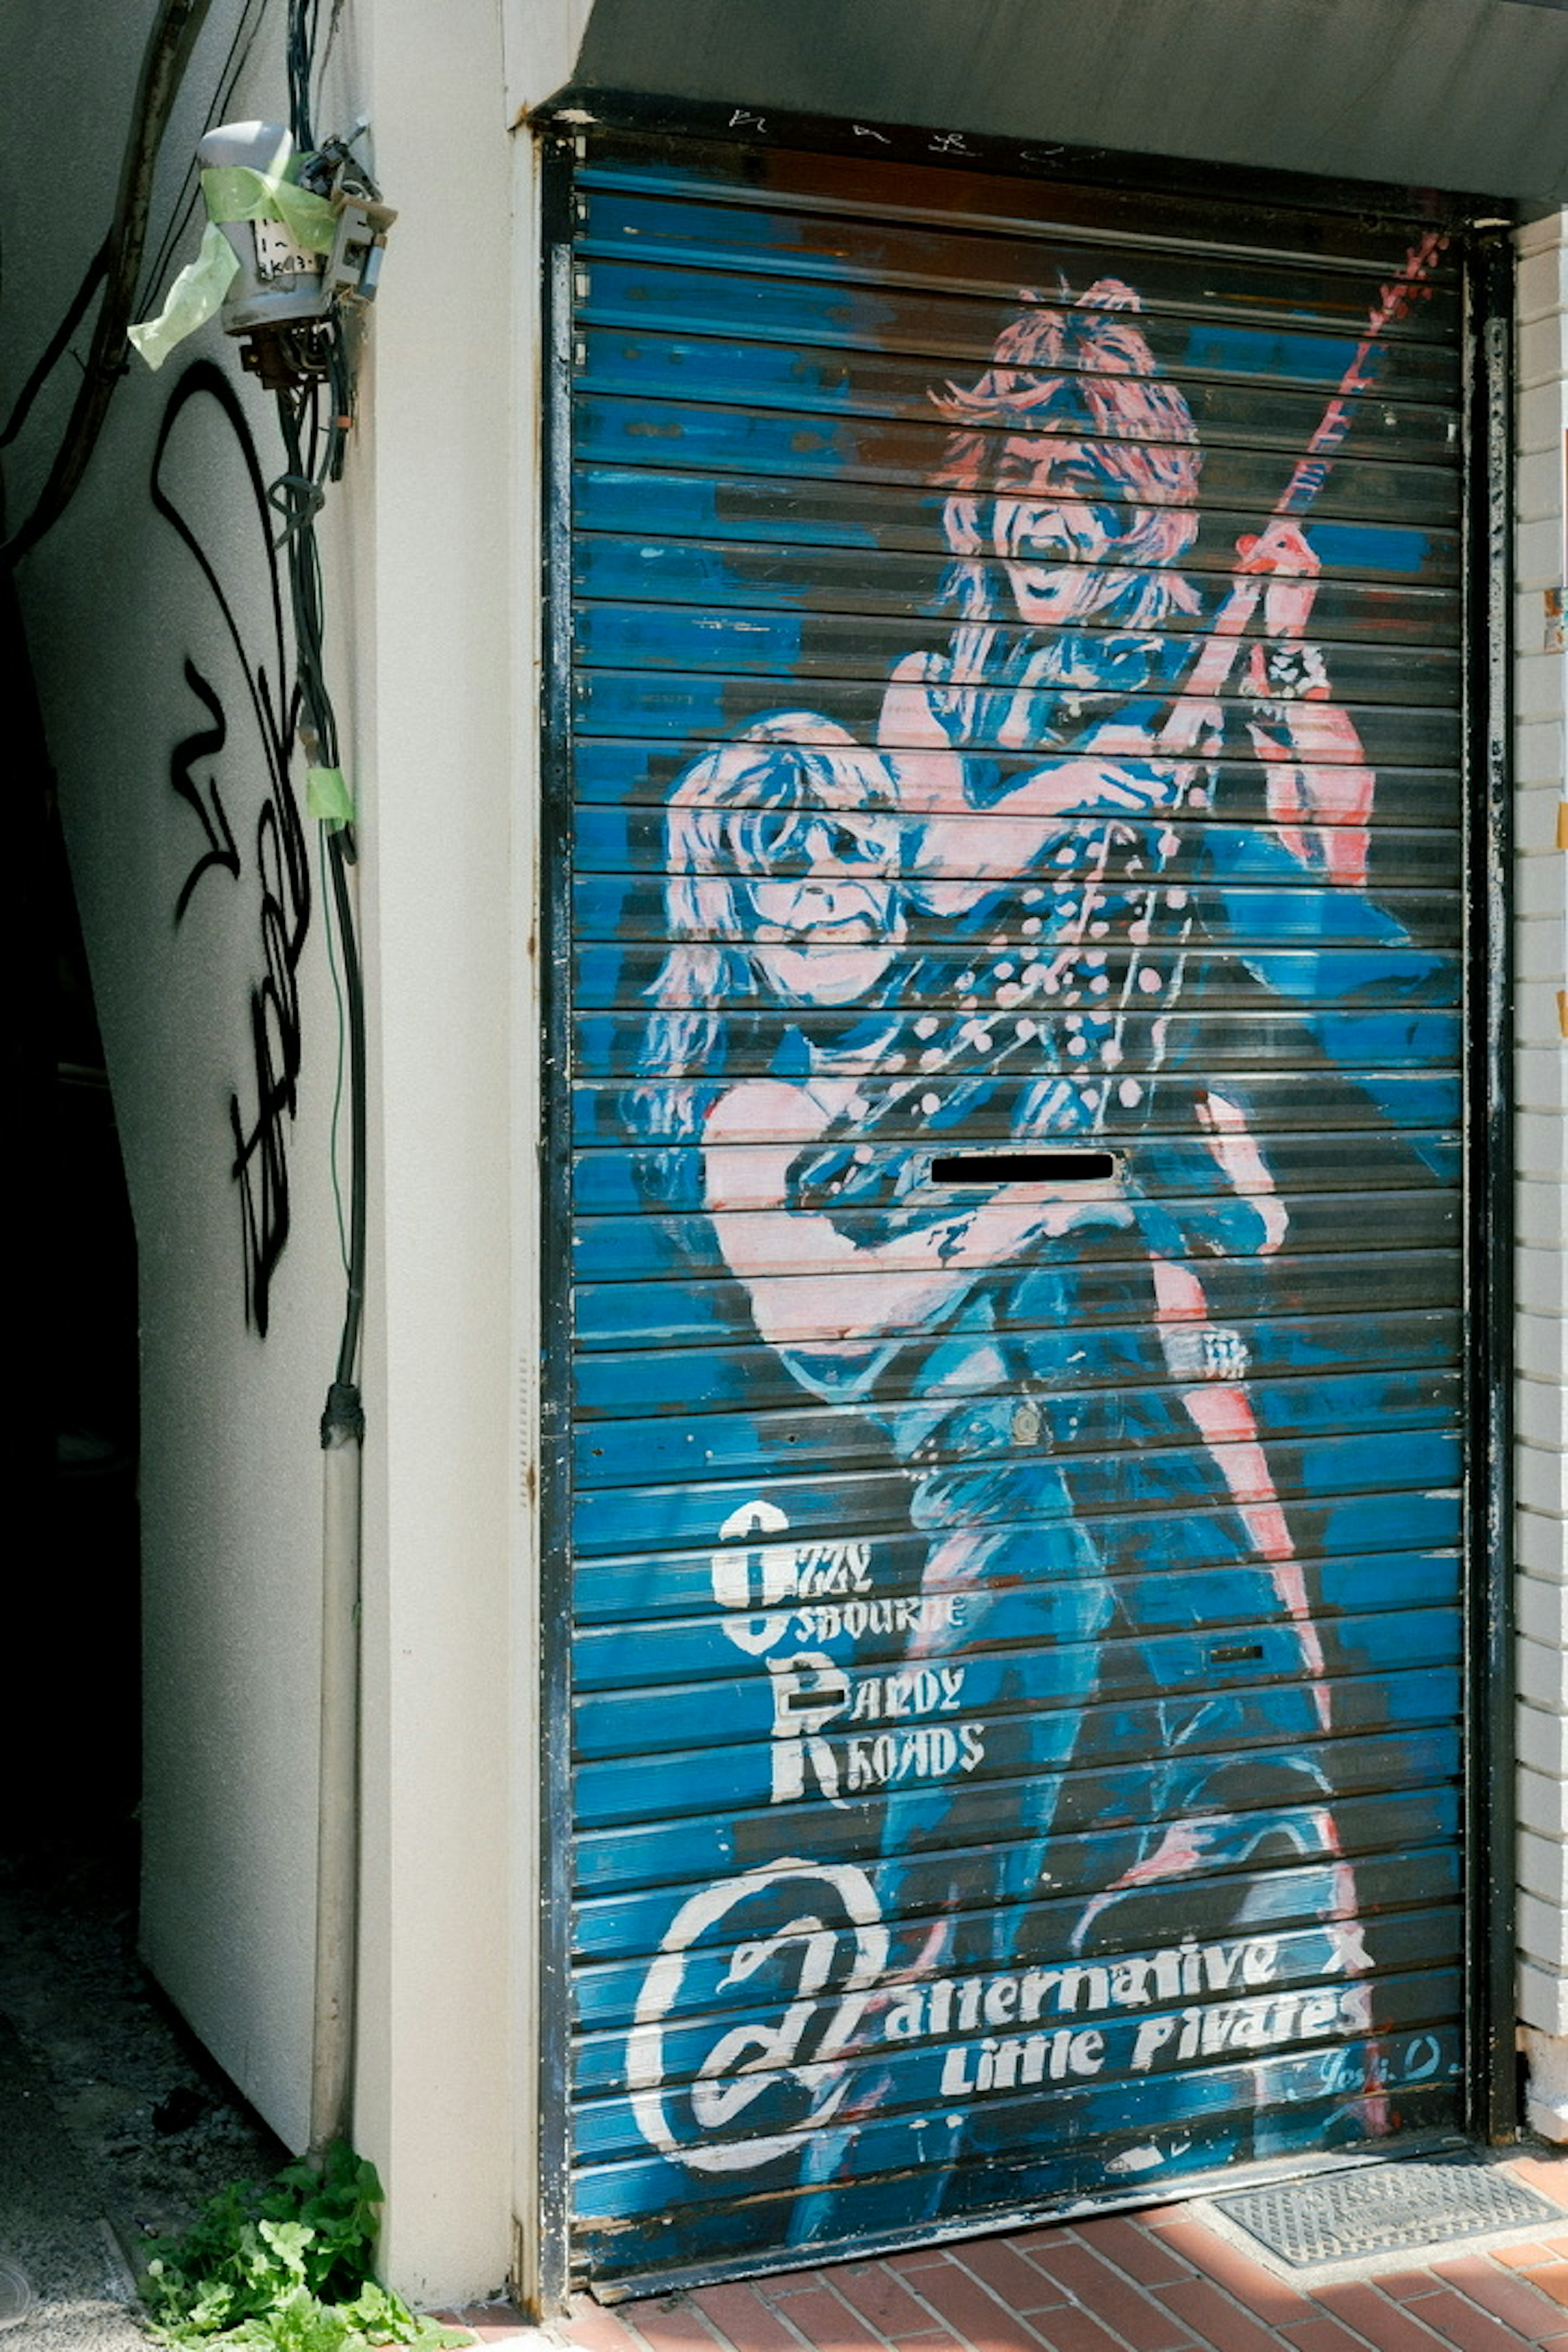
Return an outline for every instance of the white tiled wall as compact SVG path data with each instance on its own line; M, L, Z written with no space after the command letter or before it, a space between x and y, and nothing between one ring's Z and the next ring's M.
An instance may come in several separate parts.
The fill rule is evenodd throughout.
M1560 807L1568 793L1563 766L1568 669L1560 605L1568 574L1564 489L1568 388L1568 215L1557 215L1519 231L1516 538L1516 1046L1518 1207L1518 1491L1520 2011L1530 2063L1529 2125L1552 2140L1568 2140L1568 1186L1564 1181L1568 1052L1559 992L1568 987L1568 945L1564 933L1565 855L1557 847Z

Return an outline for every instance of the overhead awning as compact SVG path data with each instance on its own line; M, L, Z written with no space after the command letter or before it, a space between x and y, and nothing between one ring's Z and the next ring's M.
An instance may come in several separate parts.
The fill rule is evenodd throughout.
M1100 148L1267 169L1493 194L1535 209L1568 200L1568 0L594 0L572 86L574 93L625 92Z

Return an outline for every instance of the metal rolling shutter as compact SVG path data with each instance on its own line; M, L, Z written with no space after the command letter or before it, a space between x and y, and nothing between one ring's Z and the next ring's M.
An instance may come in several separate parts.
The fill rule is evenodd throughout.
M1260 2160L1451 2128L1461 2072L1460 269L1428 251L1416 299L1373 334L1365 393L1298 516L1321 572L1305 636L1255 611L1194 750L1168 732L1204 639L1423 228L789 154L649 148L605 133L577 166L573 280L571 1349L574 2244L605 2279L898 2238ZM1358 866L1362 767L1376 782Z

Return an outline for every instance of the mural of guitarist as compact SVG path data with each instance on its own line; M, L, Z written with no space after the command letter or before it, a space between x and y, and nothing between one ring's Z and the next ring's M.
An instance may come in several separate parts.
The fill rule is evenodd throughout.
M1330 1069L1347 1019L1421 1006L1441 967L1367 891L1374 778L1311 627L1320 564L1300 525L1348 415L1336 402L1267 524L1240 539L1227 593L1212 614L1181 565L1198 535L1199 439L1183 394L1158 373L1130 286L1103 278L1083 290L1025 294L977 382L933 395L952 428L941 470L948 645L896 662L872 744L810 709L769 711L684 772L667 805L669 953L654 986L632 1121L684 1166L699 1144L703 1207L758 1331L803 1392L875 1423L906 1473L910 1524L924 1546L921 1609L901 1667L948 1671L960 1721L926 1769L845 1793L875 1803L881 1916L905 1927L894 1983L1064 1958L1038 1940L1070 1767L1102 1764L1098 1819L1123 1832L1118 1864L1079 1902L1069 1953L1080 1962L1180 1939L1182 1889L1203 1871L1231 1885L1226 1931L1247 1933L1259 1867L1289 1859L1320 1873L1321 1973L1357 1968L1356 1888L1335 1827L1332 1694L1309 1583L1271 1465L1243 1320L1267 1300L1263 1264L1289 1247L1292 1216L1243 1079L1230 1091L1207 1053L1212 994L1292 1011ZM1217 1690L1188 1618L1189 1567L1202 1563L1269 1644L1273 1680ZM856 2126L887 2094L867 2072L809 2159L819 2183L853 2171ZM1369 381L1374 341L1432 258L1424 247L1375 314L1345 389ZM748 1021L774 1042L767 1068L733 1049ZM1254 778L1237 823L1226 796L1243 768ZM1157 1700L1118 1712L1123 1679ZM1357 2128L1382 2127L1374 2084ZM832 2232L819 2200L805 2233Z

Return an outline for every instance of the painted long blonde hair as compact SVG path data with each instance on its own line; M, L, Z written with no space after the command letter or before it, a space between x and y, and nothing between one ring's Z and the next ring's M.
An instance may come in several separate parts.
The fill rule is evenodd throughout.
M953 646L955 675L984 676L1007 600L997 581L992 520L1002 442L1010 436L1068 434L1095 441L1097 460L1127 494L1131 519L1111 562L1101 567L1083 611L1108 609L1131 627L1152 627L1173 612L1195 613L1201 600L1173 568L1197 536L1196 501L1201 465L1196 431L1184 397L1159 376L1147 339L1133 320L1142 308L1136 292L1118 278L1100 278L1075 299L1064 282L1056 296L1023 289L1024 309L1001 331L985 373L970 388L951 384L932 400L959 426L947 444L938 481L950 490L943 509L943 532L955 560L944 576L939 598L961 618Z
M671 947L645 996L654 1007L637 1067L646 1083L634 1090L627 1114L646 1133L689 1137L697 1130L699 1085L722 1068L726 1012L742 1012L748 1002L777 1003L777 992L753 946L755 921L747 882L788 871L792 844L813 816L823 811L897 812L898 795L888 761L819 713L792 710L764 714L731 740L706 753L683 773L668 803L666 907Z

